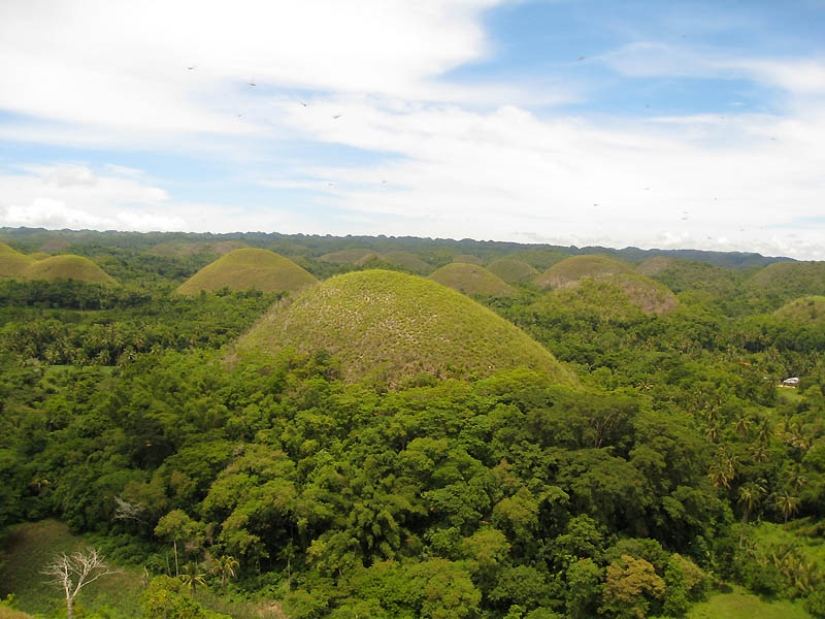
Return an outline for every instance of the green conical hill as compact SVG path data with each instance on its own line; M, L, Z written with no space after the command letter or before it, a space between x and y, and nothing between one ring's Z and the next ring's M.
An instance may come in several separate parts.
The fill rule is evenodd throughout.
M31 264L35 262L34 259L15 250L4 243L0 243L0 278L24 278L27 270Z
M116 281L92 261L85 257L68 254L50 257L39 261L34 261L25 272L25 279L32 280L43 280L54 281L71 279L90 284L117 285Z
M382 254L381 259L389 263L406 269L414 273L421 274L429 272L432 268L429 264L416 255L409 252L399 251L394 251Z
M605 277L603 281L607 289L614 288L621 291L626 297L628 302L646 314L662 315L676 308L679 302L671 290L662 284L642 275L634 274L622 274ZM607 297L603 302L609 305Z
M665 285L676 294L688 291L699 292L706 295L725 298L735 294L741 274L733 270L717 266L704 262L671 258L653 258L639 265L637 272L644 274Z
M530 265L522 261L508 258L497 260L488 265L487 270L496 275L509 284L520 284L532 281L539 275L538 271Z
M325 350L341 359L344 378L350 382L377 376L395 388L423 372L439 377L474 378L488 376L500 369L526 367L542 372L556 382L575 383L575 377L544 348L516 327L468 297L422 277L375 269L336 276L302 292L290 301L275 306L236 344L239 356L273 355L287 347L303 353Z
M498 295L506 296L514 294L515 290L499 277L481 266L467 263L451 263L437 270L430 275L430 279L455 290L467 294Z
M773 294L785 299L797 298L810 295L825 295L825 262L776 262L765 267L753 275L747 282L747 286L758 291L762 294Z
M642 275L650 277L657 275L673 264L674 260L665 256L654 256L654 257L647 259L636 267L636 272Z
M586 278L577 285L548 291L531 306L537 314L555 314L581 316L594 316L606 321L619 321L639 319L646 315L662 315L676 308L678 304L676 297L667 287L644 276L633 274L623 274L594 278Z
M799 324L808 324L821 325L825 324L825 296L809 296L793 300L774 312L774 315L778 318Z
M254 288L266 292L294 292L317 282L313 276L293 262L269 250L250 248L243 248L232 251L200 270L176 290L178 293L187 295L198 294L203 290L208 292L221 289L225 287L231 290L246 290Z
M611 258L597 255L583 255L568 258L553 265L537 278L535 282L540 288L560 288L574 286L587 277L595 278L618 274L633 273L633 268L627 264Z
M363 263L371 259L381 259L374 251L363 248L353 248L338 251L326 254L318 258L319 261L330 262L336 264L356 264Z

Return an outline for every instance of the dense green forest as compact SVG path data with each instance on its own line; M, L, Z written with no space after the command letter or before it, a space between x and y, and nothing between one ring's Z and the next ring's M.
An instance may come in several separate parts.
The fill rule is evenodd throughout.
M139 609L88 609L87 618L241 616L245 601L273 600L289 619L552 619L685 617L696 603L739 586L768 600L789 600L813 617L825 617L825 270L822 265L736 254L613 251L469 241L288 235L158 235L2 229L0 239L20 255L44 251L88 257L118 284L0 277L0 529L9 539L22 524L56 518L99 548L111 563L146 575ZM570 369L571 381L534 368L488 364L488 372L420 371L390 382L378 371L354 376L339 355L316 343L311 350L292 345L253 355L236 354L235 341L300 293L222 288L185 295L174 292L200 270L237 247L260 247L284 256L322 282L349 272L382 269L423 277L455 261L500 266L499 277L514 273L504 295L473 293L470 283L462 292L531 337ZM574 271L564 269L565 259L593 254L622 263L622 273ZM0 596L30 612L37 604L3 584L13 556L0 554ZM546 273L552 267L564 285L542 287L523 273ZM347 262L340 251L370 250ZM380 303L360 279L358 293ZM459 368L462 359L447 359L445 368ZM421 329L414 344L436 332Z

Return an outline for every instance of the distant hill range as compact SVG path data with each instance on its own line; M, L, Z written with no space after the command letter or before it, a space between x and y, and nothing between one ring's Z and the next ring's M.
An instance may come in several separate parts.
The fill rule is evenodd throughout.
M638 264L657 256L702 262L726 268L746 268L761 267L778 262L793 262L791 258L763 256L757 253L723 252L682 249L678 250L625 248L558 246L546 244L524 244L512 242L440 239L414 237L309 235L254 232L220 234L172 232L139 232L51 230L36 228L6 228L0 228L0 240L27 254L43 250L52 253L58 246L62 252L88 255L90 247L103 244L129 248L139 252L177 254L211 251L219 255L242 246L266 249L287 257L304 257L317 260L324 256L339 260L357 255L368 259L370 253L380 257L396 252L404 252L418 257L436 269L454 261L488 265L505 257L519 260L542 272L564 258L581 255L603 255L628 263ZM185 247L190 244L196 246L190 250Z

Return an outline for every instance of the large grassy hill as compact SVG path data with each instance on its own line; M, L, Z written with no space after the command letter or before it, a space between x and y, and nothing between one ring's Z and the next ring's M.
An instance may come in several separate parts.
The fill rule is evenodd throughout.
M375 251L363 248L352 248L324 254L317 259L322 262L328 262L336 264L362 264L369 260L374 259L382 259Z
M35 259L19 252L3 243L0 243L0 278L24 278L26 272L30 265L34 263Z
M176 290L181 294L198 294L201 290L212 291L226 287L232 290L246 290L254 288L266 292L294 292L317 281L312 275L293 262L271 251L252 248L245 248L232 251L200 270Z
M619 274L632 273L633 269L630 265L608 257L597 255L584 255L568 258L553 265L538 277L535 282L540 288L562 288L576 285L583 279L587 277L595 278Z
M24 275L25 279L55 281L72 279L91 284L116 285L116 281L92 261L85 257L73 255L60 255L33 262L26 271Z
M786 300L808 295L825 295L825 262L779 262L767 266L755 273L746 283L747 287L765 294L775 295Z
M552 290L544 294L532 307L538 313L563 314L585 316L597 316L603 320L625 320L648 315L662 315L675 308L678 304L676 297L667 287L644 276L623 274L610 276L598 279L587 279L577 286Z
M403 268L417 274L425 274L433 269L429 264L413 253L401 251L393 251L382 254L381 259L386 262Z
M290 302L277 305L237 343L237 351L241 356L275 354L288 347L307 353L325 350L341 359L343 378L353 381L375 376L395 388L421 373L441 378L472 378L488 376L497 370L525 366L544 373L557 382L570 383L575 381L572 373L555 359L552 354L513 325L464 295L424 278L383 270L369 270L336 276L302 292Z
M690 291L706 293L716 297L728 297L736 293L737 287L742 278L742 273L730 269L712 265L707 263L672 258L656 257L643 262L636 271L664 284L677 294L683 292Z
M781 319L794 322L801 324L812 324L821 325L825 324L825 296L809 296L797 299L786 304L775 312L774 315Z
M535 280L539 273L535 268L525 262L509 258L505 258L495 261L487 266L487 270L496 275L509 284L517 285Z
M466 294L494 295L507 296L514 294L515 290L502 279L481 266L468 263L451 263L437 270L430 275L430 279L450 288Z

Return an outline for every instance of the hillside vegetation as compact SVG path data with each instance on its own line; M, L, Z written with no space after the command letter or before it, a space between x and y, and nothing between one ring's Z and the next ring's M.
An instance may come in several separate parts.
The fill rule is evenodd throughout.
M493 295L506 296L514 294L515 290L502 279L481 266L473 264L456 262L444 266L432 273L429 278L436 282L460 292L471 295Z
M247 334L239 341L237 348L241 354L261 353L272 354L289 347L305 352L324 350L340 359L343 376L352 382L375 374L390 385L398 386L420 374L429 374L438 378L463 378L487 376L498 370L524 366L546 374L555 382L570 383L573 377L549 352L515 327L465 296L427 279L388 271L372 270L334 277L299 295L290 303L276 306Z
M225 288L232 290L244 290L255 289L265 292L293 292L317 282L311 274L293 262L268 250L249 248L235 249L200 270L177 289L177 293L191 295L206 291L213 291Z

